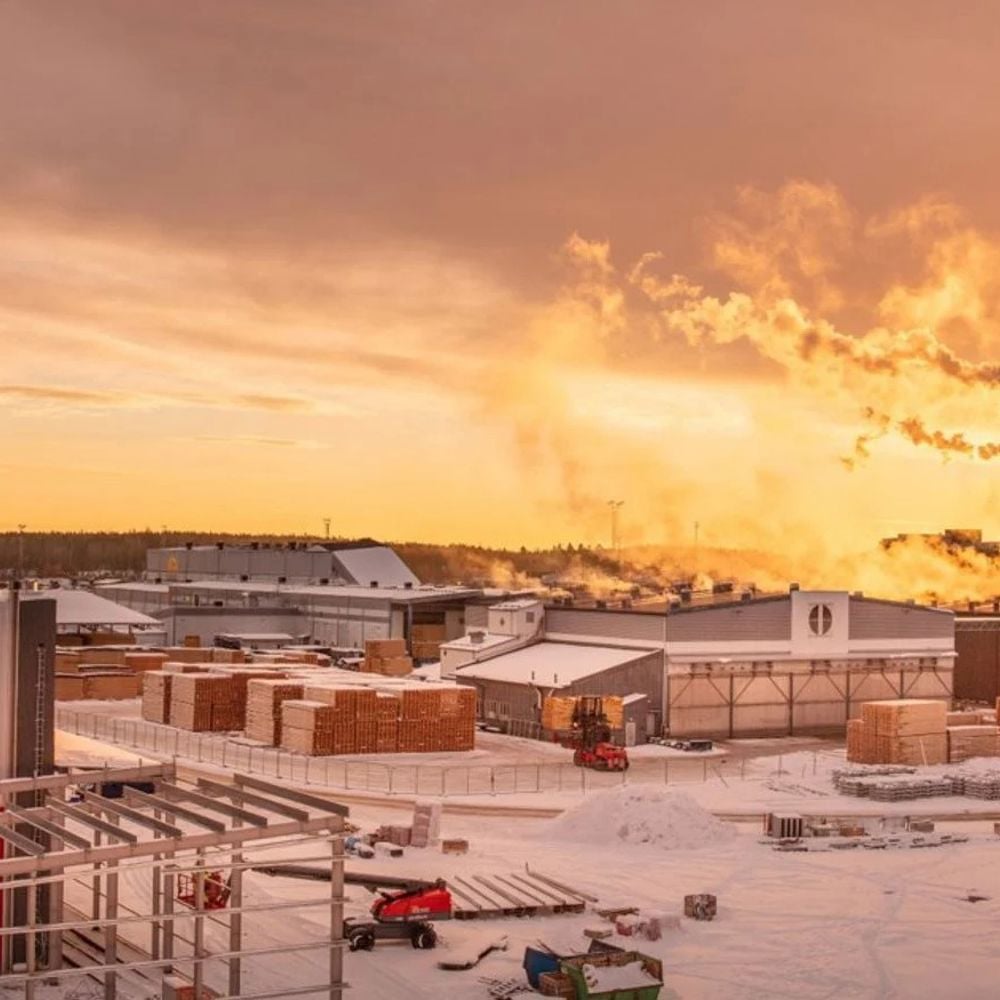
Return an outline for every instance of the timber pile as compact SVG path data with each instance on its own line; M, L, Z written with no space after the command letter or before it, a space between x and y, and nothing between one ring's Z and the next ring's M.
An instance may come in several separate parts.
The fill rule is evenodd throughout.
M98 670L80 674L83 684L83 698L90 700L126 700L135 698L140 694L139 677L131 672L123 672Z
M394 693L378 691L377 695L376 714L376 754L395 753L399 750L399 719L401 707L400 698Z
M84 678L76 673L56 673L55 678L55 701L75 701L84 699Z
M223 674L199 673L182 673L173 676L170 700L170 724L179 728L200 732L204 731L227 732L243 728L243 720L239 715L240 696L233 678Z
M919 699L902 699L863 703L861 725L849 725L849 738L848 759L856 762L869 763L919 764L938 764L946 762L948 749L946 732L947 706L943 701Z
M571 696L550 696L543 701L541 721L543 729L551 731L569 730L572 726L574 712L580 698ZM622 697L613 696L602 696L602 706L611 729L621 729L624 725L624 710Z
M977 757L995 757L1000 755L1000 732L995 725L961 725L957 726L949 726L947 731L948 745L948 762L960 762Z
M437 660L440 656L440 646L446 639L446 628L444 624L414 624L411 629L411 649L413 658L417 660Z
M289 700L301 700L304 695L304 684L300 681L270 678L249 680L247 687L246 736L275 747L281 744L282 703Z
M148 671L160 671L168 658L166 654L161 652L135 651L126 651L125 656L125 665L137 673L144 673Z
M280 735L282 748L309 755L331 755L334 741L334 706L322 702L303 699L294 699L283 701Z
M143 674L142 707L142 719L162 724L170 722L170 706L171 684L175 675L166 671L154 671Z
M413 660L408 656L405 640L401 639L378 639L365 641L365 661L364 668L366 672L380 674L386 676L406 676L412 672L413 666Z

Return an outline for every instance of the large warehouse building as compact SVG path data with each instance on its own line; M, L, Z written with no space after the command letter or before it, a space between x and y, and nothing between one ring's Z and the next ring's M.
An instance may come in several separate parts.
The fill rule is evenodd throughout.
M955 697L960 699L995 704L1000 695L1000 614L995 612L990 614L959 614L955 620L955 640L957 657L955 668Z
M907 697L952 699L955 649L954 615L950 611L838 592L792 590L788 593L713 605L655 610L583 609L555 606L544 608L543 642L525 640L511 653L510 639L500 640L491 609L483 633L442 647L442 671L447 673L452 650L461 651L460 663L475 646L473 665L455 665L454 677L477 686L484 713L489 704L500 714L509 709L510 728L538 721L540 699L557 689L541 682L552 643L561 645L560 657L573 658L567 648L591 646L640 654L658 662L658 681L586 675L587 683L578 693L647 694L650 730L685 736L727 737L840 732L848 719L859 714L862 701ZM508 688L512 682L527 690L515 698ZM533 680L531 657L538 657Z

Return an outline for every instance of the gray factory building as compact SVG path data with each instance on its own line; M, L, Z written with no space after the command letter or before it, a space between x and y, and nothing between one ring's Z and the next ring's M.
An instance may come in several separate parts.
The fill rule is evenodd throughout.
M250 582L259 581L294 584L382 586L391 587L416 586L420 581L391 548L375 544L341 545L314 543L252 543L244 545L231 545L220 542L214 545L192 545L147 550L145 577L152 582L223 580Z
M491 701L499 718L509 713L510 728L535 719L534 707L552 685L539 682L549 651L556 645L569 660L584 646L599 647L615 658L628 654L642 658L639 677L616 671L616 663L578 676L583 685L570 693L646 694L651 725L673 736L739 737L842 732L848 718L857 717L864 701L913 697L952 700L955 651L955 619L952 611L868 598L847 592L793 590L789 593L703 606L643 610L574 608L556 605L545 607L542 634L535 638L507 638L493 622L495 610L491 608L485 620L486 630L442 647L442 670L455 663L455 680L477 684L484 715ZM472 625L483 628L483 616L476 614ZM511 683L523 689L516 698L509 689ZM561 678L573 676L571 662Z
M98 593L157 618L166 630L168 644L181 643L191 636L197 636L202 644L211 645L215 636L224 633L284 633L298 640L339 648L362 650L367 639L402 638L409 640L414 623L442 625L448 638L460 637L465 631L465 604L482 599L482 592L476 589L419 585L398 587L331 585L300 585L258 581L202 580L188 583L121 583L99 586Z

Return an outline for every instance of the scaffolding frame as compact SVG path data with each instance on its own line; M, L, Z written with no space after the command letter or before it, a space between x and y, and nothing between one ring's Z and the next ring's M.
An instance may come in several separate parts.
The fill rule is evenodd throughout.
M0 841L4 849L0 864L0 987L21 986L26 1000L33 1000L40 984L87 976L103 985L104 1000L115 1000L137 984L154 996L218 996L228 1000L263 1000L270 997L316 995L343 1000L344 825L348 810L341 804L238 772L232 778L181 780L171 762L95 772L0 780ZM242 875L255 864L245 853L308 844L331 871L329 898L246 905ZM268 991L244 992L244 962L252 957L327 950L330 974L323 982ZM246 941L245 916L313 907L329 908L329 937L255 947ZM149 907L140 912L121 902L121 875L149 871ZM227 873L228 906L220 910L207 905L205 887L215 872ZM205 986L207 964L226 964L225 991L212 993ZM193 882L193 905L176 904L179 878ZM82 885L87 887L88 906L67 904L66 889ZM15 897L25 900L27 919L25 926L11 926ZM210 951L205 931L224 931L225 950ZM128 931L148 934L148 950L127 939ZM111 799L102 794L107 785L120 786L122 795ZM79 791L78 802L66 801L69 790ZM132 786L152 783L152 793ZM47 901L48 912L39 912L40 900Z

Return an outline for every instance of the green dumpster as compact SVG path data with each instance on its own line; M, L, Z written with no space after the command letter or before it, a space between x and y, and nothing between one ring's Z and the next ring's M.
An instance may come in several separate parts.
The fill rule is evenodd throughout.
M633 951L571 957L561 961L560 968L570 979L573 984L577 1000L658 1000L663 985L662 976L662 964L658 959Z

